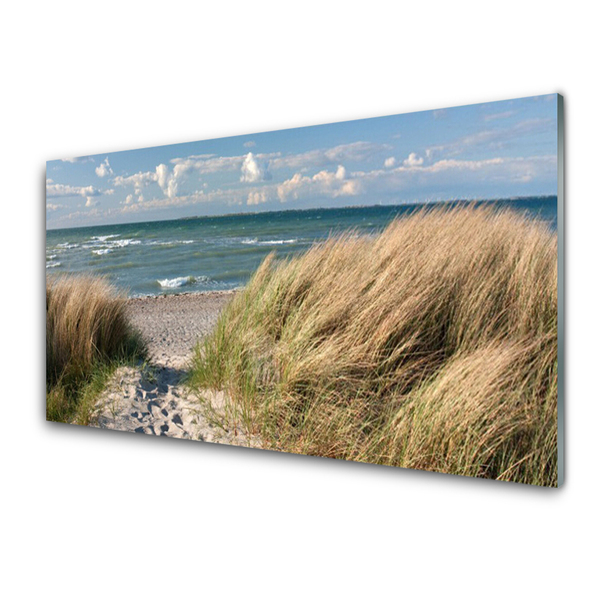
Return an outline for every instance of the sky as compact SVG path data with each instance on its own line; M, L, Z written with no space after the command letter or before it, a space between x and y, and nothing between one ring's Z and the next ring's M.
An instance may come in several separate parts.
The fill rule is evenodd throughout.
M550 95L427 111L134 150L48 161L46 177L46 219L48 229L160 220L233 213L363 205L415 203L457 199L488 199L557 194L557 95Z

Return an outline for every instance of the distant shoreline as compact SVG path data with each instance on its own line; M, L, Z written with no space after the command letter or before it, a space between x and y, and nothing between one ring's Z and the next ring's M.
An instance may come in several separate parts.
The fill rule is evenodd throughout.
M457 203L478 203L537 200L557 200L557 195L532 195L530 196L517 196L505 197L462 199L458 198L428 200L417 202L408 202L400 203L335 206L303 208L291 208L279 210L252 211L224 213L217 215L200 215L174 218L170 219L155 219L147 221L135 221L127 222L57 228L46 228L46 231L58 232L93 228L114 227L132 225L145 225L160 222L182 222L207 219L211 220L233 218L244 216L263 215L274 215L282 213L305 213L313 211L346 210L377 208L383 207L388 208L400 207L405 208Z

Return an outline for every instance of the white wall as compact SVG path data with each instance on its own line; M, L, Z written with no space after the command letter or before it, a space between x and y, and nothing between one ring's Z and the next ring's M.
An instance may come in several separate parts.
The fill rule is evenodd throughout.
M85 3L58 1L36 5L14 3L3 8L2 65L2 333L2 517L3 587L9 597L228 597L499 598L582 598L594 595L598 532L598 272L598 128L597 23L584 3L378 2L248 2L240 3L122 2ZM179 142L532 95L553 92L565 94L567 138L567 483L558 491L408 471L89 430L44 423L43 300L44 189L45 159Z

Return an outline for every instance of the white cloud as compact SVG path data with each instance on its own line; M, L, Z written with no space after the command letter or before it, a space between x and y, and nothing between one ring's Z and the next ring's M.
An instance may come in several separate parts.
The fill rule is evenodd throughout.
M106 195L113 195L115 192L115 190L111 188L112 189L107 189L102 191L103 194Z
M264 203L268 201L268 195L266 191L251 191L248 195L247 201L247 205L251 206L252 205L258 205Z
M99 203L100 202L96 200L95 201L93 197L87 197L86 200L85 206L88 207L94 207L98 205Z
M156 171L150 171L148 172L142 172L126 177L122 176L118 176L113 179L113 184L120 187L133 185L138 191L150 184L157 181L158 177Z
M395 166L396 162L396 158L394 157L390 157L384 160L384 167L389 168L391 168Z
M46 206L46 210L52 212L65 208L66 208L64 205L51 203L47 203Z
M161 164L156 167L157 181L160 187L164 189L167 185L169 174L168 168L166 164Z
M289 168L300 169L304 167L324 167L333 164L344 162L356 162L368 160L376 156L385 150L391 150L390 146L386 144L378 144L370 142L359 141L347 144L339 145L333 148L312 150L302 153L273 158L270 163L270 168L274 170L282 168Z
M128 194L124 202L125 205L128 205L133 203L134 198L133 194Z
M247 148L255 147L256 145L255 141L249 140L242 145Z
M165 170L167 166L163 165L159 165L154 171L142 172L126 177L118 176L113 179L113 185L121 187L134 186L134 195L138 196L138 202L143 202L144 198L142 190L153 183L166 183L166 188L162 189L167 193L169 188L166 179L168 176ZM127 199L124 204L128 204ZM176 187L174 191L176 192Z
M174 164L182 172L194 170L202 174L214 173L224 171L234 171L240 168L246 156L219 157L211 154L194 155L184 158L179 158L171 159L171 164Z
M114 174L112 169L109 163L108 157L106 157L104 161L95 169L96 175L101 178L110 175Z
M290 200L297 200L303 197L313 197L324 196L335 198L342 196L352 196L360 193L360 186L358 181L350 179L346 179L346 171L344 167L340 165L335 173L328 171L320 171L312 177L304 176L299 173L294 174L294 176L277 186L277 193L278 197L281 202L286 202Z
M91 186L74 186L56 183L51 179L46 179L46 197L74 197L76 196L89 197L101 195L101 191Z
M178 192L179 182L184 175L188 170L188 166L179 164L175 166L172 173L169 172L168 166L164 164L160 164L156 168L157 183L167 197L172 198L176 197Z
M59 159L63 162L74 163L79 163L94 162L93 158L89 156L84 156L80 157L67 158Z
M387 194L397 199L406 198L406 194L410 193L412 198L423 197L431 192L447 198L450 189L459 189L462 196L477 195L489 188L490 184L501 185L512 183L549 182L556 179L556 156L545 156L506 158L499 157L481 160L468 160L444 159L427 166L417 165L402 165L392 170L381 170L351 173L360 186L361 192L367 195Z
M421 166L423 164L424 160L422 157L418 157L416 153L415 154L414 152L409 154L408 158L403 161L404 166L413 167L417 166Z
M261 181L265 181L271 179L271 175L268 171L266 164L259 164L252 152L249 152L245 158L241 168L242 175L240 179L241 182L253 183Z
M465 136L443 145L432 146L426 150L426 156L429 158L442 155L451 156L456 156L475 147L486 147L491 150L496 150L504 147L513 140L527 136L527 137L552 130L556 129L556 120L552 118L536 118L534 119L527 119L509 127L489 129Z
M310 168L323 168L348 161L353 162L368 160L387 150L392 149L389 145L360 141L338 146L282 156L280 152L261 154L250 153L239 156L217 156L212 154L194 155L183 158L173 158L170 162L174 167L173 173L176 181L180 181L182 175L193 170L201 174L207 174L242 169L241 182L254 183L271 179L271 172L280 169L291 169L300 170ZM135 176L122 179L125 181Z

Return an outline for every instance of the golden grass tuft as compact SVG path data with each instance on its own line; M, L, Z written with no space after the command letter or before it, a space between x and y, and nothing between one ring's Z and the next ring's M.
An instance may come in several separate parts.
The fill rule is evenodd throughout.
M223 313L215 330L196 351L191 379L195 386L226 390L236 418L252 433L260 435L266 446L286 451L543 485L557 485L557 236L541 223L491 206L424 209L392 223L378 236L371 238L348 233L314 246L303 255L278 262L269 255L246 288Z
M90 389L101 388L99 382L115 362L123 361L142 352L141 342L129 324L126 313L126 300L104 278L92 276L64 276L46 280L46 358L47 416L48 420L67 421L75 415L83 397L89 395Z

